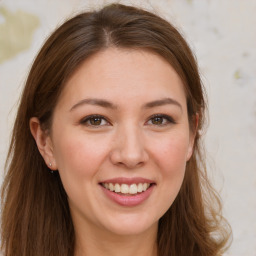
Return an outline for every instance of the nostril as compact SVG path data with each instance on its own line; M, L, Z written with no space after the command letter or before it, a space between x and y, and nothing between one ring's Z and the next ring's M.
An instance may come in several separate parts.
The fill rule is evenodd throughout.
M148 161L149 157L147 152L144 146L144 142L137 136L136 137L133 132L133 134L129 136L124 136L127 134L122 134L122 139L118 140L117 141L113 146L114 147L110 153L110 158L112 163L116 165L124 166L130 169L136 167L141 166L146 162Z
M134 155L128 154L124 152L113 152L110 158L112 163L115 165L122 166L123 166L129 169L140 167L146 162L146 158L141 155Z

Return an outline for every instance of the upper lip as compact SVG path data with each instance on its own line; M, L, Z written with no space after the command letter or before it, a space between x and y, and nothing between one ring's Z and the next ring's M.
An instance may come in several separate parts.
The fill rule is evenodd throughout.
M98 182L101 184L104 183L121 184L127 184L127 185L143 183L151 183L149 184L156 183L153 180L141 177L135 177L131 178L123 177L115 177L117 178L113 178L101 181L102 182Z

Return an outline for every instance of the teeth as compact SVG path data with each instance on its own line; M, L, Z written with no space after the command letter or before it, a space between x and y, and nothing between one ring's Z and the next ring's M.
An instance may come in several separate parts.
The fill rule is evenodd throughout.
M115 184L115 185L114 189L115 187L114 191L117 192L121 192L121 188L119 184Z
M145 183L143 185L143 191L146 191L148 187L148 185L149 184Z
M150 184L148 183L130 184L132 185L125 184L121 184L121 185L117 183L116 184L110 183L103 183L103 186L107 189L114 192L118 193L127 194L134 194L132 195L146 191L149 188Z
M120 192L124 194L130 193L129 192L129 186L126 184L122 184L121 187L121 191Z
M136 184L132 184L129 189L129 194L137 194L138 188L137 190L137 185Z
M143 185L140 183L139 182L137 189L138 192L142 192L143 190Z
M111 183L109 183L109 189L110 191L114 191L114 185Z

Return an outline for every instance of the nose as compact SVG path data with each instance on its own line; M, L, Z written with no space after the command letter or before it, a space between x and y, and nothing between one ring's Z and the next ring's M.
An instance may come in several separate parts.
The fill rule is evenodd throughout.
M145 148L145 142L139 127L133 126L126 126L119 129L114 138L112 150L110 156L111 162L115 165L122 166L131 169L139 167L143 165L148 161L149 157L147 152Z

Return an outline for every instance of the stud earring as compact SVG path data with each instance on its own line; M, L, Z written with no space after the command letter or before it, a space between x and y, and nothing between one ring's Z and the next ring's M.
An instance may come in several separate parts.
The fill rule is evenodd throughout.
M53 164L49 163L49 166L51 170L50 171L52 175L53 173L55 172L51 169L52 165Z

